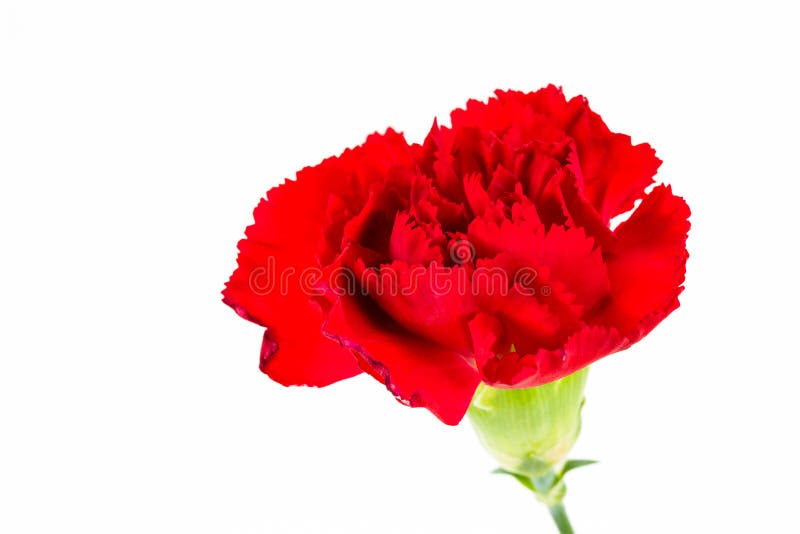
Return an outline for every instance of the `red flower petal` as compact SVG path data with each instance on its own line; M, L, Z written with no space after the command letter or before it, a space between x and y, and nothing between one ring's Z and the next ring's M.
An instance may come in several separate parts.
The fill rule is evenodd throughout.
M552 348L563 342L568 332L577 326L577 319L568 303L572 295L555 295L551 294L547 297L539 297L542 291L543 284L531 284L532 287L525 287L517 282L502 292L495 284L488 290L478 296L481 311L487 312L501 322L505 336L505 343L513 344L520 350L537 350L543 347ZM481 267L487 267L487 272L491 272L492 264L501 265L504 259L501 254L497 259L482 263ZM481 283L476 275L475 289L482 290ZM535 291L537 295L531 294Z
M432 178L439 191L445 196L454 201L459 202L463 200L463 192L460 181L460 177L455 170L455 162L450 150L449 142L444 137L447 130L440 127L435 119L432 127L422 146L417 148L420 167L425 174Z
M374 270L365 270L362 265L356 265L355 275L363 284L362 290L392 319L408 331L443 346L467 355L471 347L467 323L477 311L477 304L470 290L470 271L464 266L447 267L435 262L428 266L416 265L410 266L403 262L394 262Z
M560 349L543 349L534 352L518 351L509 351L504 330L501 323L495 318L486 314L480 314L470 324L482 379L487 383L495 387L526 388L545 384L573 373L607 355L623 349L628 345L628 340L612 328L592 326L585 326L573 334Z
M283 385L310 385L323 386L360 373L360 369L351 352L321 334L323 314L307 279L301 275L319 267L321 258L330 259L332 245L341 240L348 215L358 213L371 183L384 179L389 169L403 164L410 167L411 151L402 136L390 130L384 135L373 135L361 146L298 172L296 181L289 180L268 192L267 200L262 200L254 212L255 223L246 229L246 238L239 243L238 267L223 290L223 301L247 319L267 327L262 348L261 370Z
M549 282L558 282L570 290L584 310L590 309L609 293L609 282L601 251L581 228L565 228L554 224L547 232L539 221L537 212L533 207L516 204L512 214L513 221L506 220L499 224L483 219L475 219L469 227L468 237L482 256L492 257L503 252L516 260L516 265L505 267L515 269L508 272L512 277L517 270L523 267L540 271L547 269Z
M265 330L261 349L259 365L260 370L275 381L286 386L301 385L323 387L344 379L360 374L361 370L352 354L325 336L316 334L321 333L321 325L315 335L292 336L288 337L276 333L280 341L273 339L271 329Z
M360 365L374 377L385 384L387 388L401 402L413 407L425 407L446 424L455 425L461 420L471 400L479 381L478 373L462 355L416 336L404 330L373 303L359 297L343 296L331 309L324 331L345 346L351 348L358 358Z
M376 253L379 257L390 260L389 242L395 223L395 218L398 211L407 207L407 202L401 193L392 189L376 189L371 191L366 204L359 214L348 222L344 229L343 244L355 243Z
M446 146L447 140L463 138L466 132L470 132L470 139L488 139L488 132L495 132L504 143L510 143L515 150L530 142L557 142L566 135L575 140L578 154L585 181L581 186L605 223L615 216L632 208L635 201L643 196L645 188L650 184L661 162L655 155L654 151L648 144L632 145L630 136L611 132L598 114L591 110L585 98L579 96L567 101L560 89L552 85L532 93L524 93L513 91L497 91L496 96L487 102L469 101L465 109L454 110L451 115L453 130L442 134L440 144ZM468 145L461 155L462 160L476 157L486 159L486 150L474 142ZM481 171L484 176L489 176L498 161L489 161L488 165L480 166L473 164L468 169ZM456 170L468 170L457 165Z
M632 145L630 136L611 132L597 113L591 110L583 97L576 97L573 101L577 100L583 103L579 113L571 121L566 132L575 140L584 180L585 193L595 207L606 224L612 218L633 208L635 201L643 197L645 188L653 183L653 177L662 161L655 156L655 151L647 144Z
M399 260L409 264L416 264L427 265L433 261L443 262L442 248L446 240L441 228L435 225L418 226L408 213L397 213L389 241L389 250L391 261Z
M566 228L559 226L553 226L546 234L539 249L540 261L550 269L551 278L559 281L575 295L578 303L586 310L590 309L609 293L610 288L608 274L600 250L581 228Z
M609 228L607 222L604 222L599 214L582 192L579 177L569 169L565 169L559 180L558 194L568 214L567 226L583 228L587 235L595 240L604 250L613 244L615 240L613 233Z
M309 298L308 291L299 286L299 277L287 278L288 285L281 289L280 273L287 273L298 266L287 262L286 251L279 255L273 255L271 249L254 241L242 240L240 244L239 266L226 285L223 301L243 317L268 328L265 332L260 361L260 369L282 385L300 385L323 386L360 374L360 369L351 354L334 342L322 335L322 313L320 307ZM263 209L256 211L256 221L262 220Z
M606 258L611 285L611 297L607 305L593 318L591 322L610 325L629 335L635 341L648 332L670 312L678 306L678 296L682 290L687 257L686 244L687 233L690 227L688 220L690 210L682 198L674 195L669 186L657 186L643 201L629 219L616 229L617 243Z

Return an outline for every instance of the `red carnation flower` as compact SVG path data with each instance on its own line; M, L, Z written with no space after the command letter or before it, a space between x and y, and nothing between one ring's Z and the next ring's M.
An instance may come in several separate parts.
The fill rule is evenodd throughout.
M402 403L426 407L448 425L460 422L480 381L497 387L526 388L557 380L639 340L678 306L687 256L688 206L662 184L645 193L660 163L649 144L632 145L628 136L611 132L582 96L566 101L560 89L551 86L533 93L499 92L486 103L473 101L451 115L452 127L434 125L422 145L410 145L393 130L370 136L362 145L299 172L297 178L271 190L255 211L255 221L239 244L238 266L224 290L224 301L244 317L265 327L260 369L281 384L323 386L365 371L381 381ZM639 199L641 204L614 230L610 220L632 209Z

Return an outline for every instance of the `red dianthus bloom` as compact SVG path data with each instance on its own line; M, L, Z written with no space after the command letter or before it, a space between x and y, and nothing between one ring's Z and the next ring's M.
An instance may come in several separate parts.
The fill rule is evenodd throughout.
M364 144L298 172L297 179L271 189L255 210L255 221L239 244L238 267L223 291L224 301L242 316L265 327L260 369L281 384L323 386L365 371L382 382L404 404L426 407L448 425L460 422L479 382L510 388L530 387L553 381L638 341L678 306L685 271L689 208L663 184L646 193L661 162L648 144L632 145L629 136L611 132L582 96L566 101L560 89L551 86L533 93L499 92L486 103L473 101L451 114L451 128L434 125L422 144L409 144L395 131L370 135ZM610 219L631 210L638 199L642 201L626 220L611 230Z

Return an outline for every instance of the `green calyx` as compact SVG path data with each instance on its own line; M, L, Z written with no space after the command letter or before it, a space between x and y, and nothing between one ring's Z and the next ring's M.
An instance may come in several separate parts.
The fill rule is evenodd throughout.
M579 436L581 425L581 411L584 401L584 389L589 368L584 368L571 375L538 387L522 389L504 389L481 384L478 388L468 411L468 415L483 445L500 464L501 468L494 472L511 475L535 494L538 499L550 507L559 506L566 491L562 478L568 471L594 462L587 460L567 460L567 455Z

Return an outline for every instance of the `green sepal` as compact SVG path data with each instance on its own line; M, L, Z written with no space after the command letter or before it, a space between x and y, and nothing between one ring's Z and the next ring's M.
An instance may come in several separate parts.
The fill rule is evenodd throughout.
M558 476L558 480L561 480L568 472L578 468L599 463L595 460L581 459L575 459L573 460L568 460L564 465L559 472Z
M498 468L491 472L494 474L501 474L508 475L514 478L530 491L536 494L536 491L530 479L526 476L516 473L511 472L501 468Z
M567 472L596 462L592 460L568 460L566 456L579 435L581 423L580 414L585 400L583 394L588 369L583 369L571 375L539 387L523 389L499 389L481 383L467 413L482 443L502 466L493 473L509 475L534 494L537 499L552 508L560 506L567 490L563 480Z
M553 471L567 461L567 456L579 434L581 425L580 414L584 401L583 392L589 368L584 368L571 375L538 387L519 389L496 388L483 384L479 385L468 411L468 415L483 445L505 470L536 478Z

